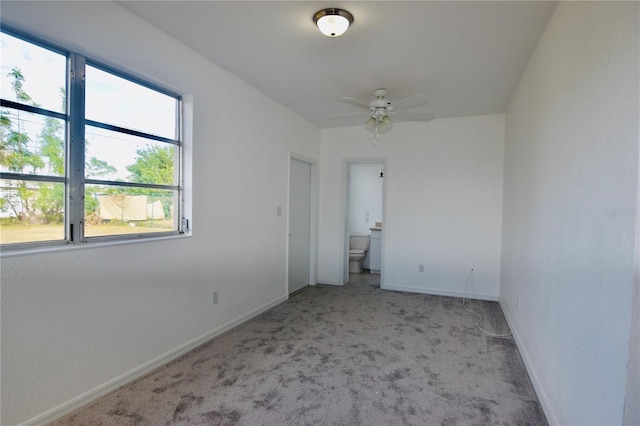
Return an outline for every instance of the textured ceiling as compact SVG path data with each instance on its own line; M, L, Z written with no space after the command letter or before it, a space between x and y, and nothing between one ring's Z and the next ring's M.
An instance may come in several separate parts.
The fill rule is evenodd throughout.
M504 112L530 56L556 7L556 2L534 1L461 2L455 1L366 1L350 2L302 1L229 1L118 1L120 5L159 28L287 107L321 127L333 127L360 123L363 119L329 120L327 116L357 112L357 108L339 101L341 96L353 97L367 101L373 98L372 90L381 87L389 90L388 99L393 101L419 92L427 96L429 104L418 109L434 113L437 118ZM322 35L312 21L313 13L325 7L342 7L354 15L354 23L343 36L333 39Z

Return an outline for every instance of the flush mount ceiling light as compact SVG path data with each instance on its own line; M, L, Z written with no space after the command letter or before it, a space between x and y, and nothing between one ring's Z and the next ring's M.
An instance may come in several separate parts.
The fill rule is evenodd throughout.
M328 8L319 11L314 15L313 20L324 35L331 37L337 37L343 34L348 28L351 23L353 23L353 15L347 11L335 8Z

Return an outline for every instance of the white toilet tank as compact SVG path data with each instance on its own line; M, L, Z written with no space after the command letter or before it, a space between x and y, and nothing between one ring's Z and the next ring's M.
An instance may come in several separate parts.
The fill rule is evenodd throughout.
M370 235L364 234L357 234L353 233L355 234L350 234L350 249L360 250L364 250L364 251L368 250L370 242Z

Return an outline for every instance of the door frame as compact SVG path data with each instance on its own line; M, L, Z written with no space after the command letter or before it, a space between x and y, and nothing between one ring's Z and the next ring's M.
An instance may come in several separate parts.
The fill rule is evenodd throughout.
M381 267L380 282L381 288L384 286L386 278L385 256L386 238L387 233L384 224L388 222L386 202L387 196L387 178L388 174L387 161L387 157L356 157L352 158L343 158L342 183L342 188L343 192L342 196L341 215L341 227L343 235L343 241L339 264L341 267L342 274L339 278L339 285L344 285L348 282L349 270L349 262L348 258L349 248L349 224L350 216L349 208L350 186L350 164L382 164L384 172L382 195L382 216L383 220L381 248Z
M317 285L317 263L318 223L318 169L317 160L299 153L293 151L289 151L287 161L287 176L286 231L285 235L286 243L285 272L285 294L288 299L289 295L289 268L290 240L289 236L290 230L290 207L291 201L290 197L291 183L291 160L297 160L309 164L311 169L310 184L310 229L309 266L309 285Z

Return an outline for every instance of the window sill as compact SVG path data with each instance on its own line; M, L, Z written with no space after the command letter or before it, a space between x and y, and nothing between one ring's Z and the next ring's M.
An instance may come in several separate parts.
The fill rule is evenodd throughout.
M191 238L192 233L183 234L145 238L130 239L122 240L98 241L80 244L64 244L52 246L46 246L15 250L7 249L0 251L0 258L8 258L22 256L35 255L68 251L94 249L133 244L137 244L152 243L161 241L185 239L186 238Z

